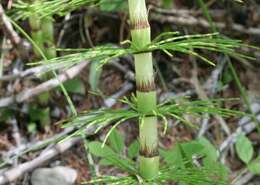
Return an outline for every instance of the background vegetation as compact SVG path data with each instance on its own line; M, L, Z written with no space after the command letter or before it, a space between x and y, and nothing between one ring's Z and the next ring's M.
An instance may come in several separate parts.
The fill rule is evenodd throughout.
M181 1L175 0L147 1L148 14L151 30L151 40L143 39L148 33L142 33L140 38L130 32L134 18L128 14L128 2L124 0L104 0L100 1L72 0L39 0L31 1L2 1L0 9L1 37L0 82L0 127L1 131L0 138L1 160L0 185L11 181L16 184L29 183L27 176L36 168L44 166L52 166L56 163L77 169L79 175L76 183L137 184L143 183L154 184L180 183L185 184L255 184L259 183L260 163L258 155L260 127L258 114L260 110L259 99L259 44L260 40L259 15L260 2L250 0L245 2L237 1ZM143 76L152 74L153 69L156 86L148 96L146 86L142 95L138 83ZM156 120L154 130L149 126L138 134L139 126L151 122L152 116L158 118L158 140L156 134ZM133 63L140 56L150 60L149 52L154 52L150 68ZM158 175L155 161L143 160L144 150L148 158L160 155L160 169ZM158 142L159 149L152 144L144 144L143 136ZM158 105L153 104L156 95ZM134 75L137 71L136 88ZM131 0L134 11L135 0ZM135 161L141 161L138 166ZM137 90L137 96L133 93Z

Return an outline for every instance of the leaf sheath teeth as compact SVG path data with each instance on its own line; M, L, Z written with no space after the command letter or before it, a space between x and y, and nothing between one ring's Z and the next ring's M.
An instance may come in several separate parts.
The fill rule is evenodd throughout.
M142 92L148 92L155 91L156 87L155 88L155 83L152 81L148 81L150 82L142 82L138 83L137 81L137 91Z
M131 30L136 30L145 29L150 27L149 23L145 20L135 20L137 21L133 21L130 26Z
M140 155L147 158L151 158L154 157L159 156L159 152L157 146L157 145L156 143L154 148L151 148L145 145L146 146L141 146L140 153Z

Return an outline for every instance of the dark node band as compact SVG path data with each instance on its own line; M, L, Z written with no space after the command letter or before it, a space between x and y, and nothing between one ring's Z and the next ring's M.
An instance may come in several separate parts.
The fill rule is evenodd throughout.
M151 158L154 157L159 156L159 153L158 148L152 150L147 148L148 147L145 147L140 150L140 155L147 158Z
M155 91L156 87L155 88L155 83L154 82L142 83L144 82L138 83L137 81L137 90L140 92L148 92Z
M135 30L149 28L150 26L147 20L141 21L143 20L139 20L131 22L131 26L130 24L131 30Z

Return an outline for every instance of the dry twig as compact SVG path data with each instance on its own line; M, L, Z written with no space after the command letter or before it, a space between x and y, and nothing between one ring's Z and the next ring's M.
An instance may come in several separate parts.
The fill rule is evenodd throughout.
M247 134L251 132L255 129L256 126L255 125L251 119L250 117L245 117L241 118L238 124L239 126L234 133L229 136L220 146L219 149L220 153L222 153L230 147L228 146L230 146L235 143L237 138L241 133L245 133ZM254 113L257 113L260 109L260 105L256 103L253 103L252 105L252 109ZM257 120L260 121L260 114L256 116Z
M81 138L79 137L75 138L73 138L71 139L55 145L48 150L43 153L38 157L30 161L24 163L7 171L2 174L0 174L0 185L3 185L11 182L15 180L21 176L25 173L39 166L45 162L51 159L57 155L63 153L70 148L80 141ZM94 131L89 129L87 133L90 134Z
M19 79L28 78L38 78L43 74L49 71L50 69L51 68L46 65L42 65L40 66L34 67L27 69L23 71L19 71L13 74L5 75L0 77L0 81L10 81L15 80L19 78Z
M4 10L1 4L0 5L0 29L1 27L3 31L6 35L8 39L9 38L12 43L18 50L22 58L24 58L28 56L28 53L30 45L20 38L19 34L15 31L12 25L6 16L4 12Z
M166 15L153 12L152 14L151 12L151 19L156 21L164 23L168 23L175 24L183 26L199 26L205 28L210 28L210 23L206 20L202 18L194 17L187 14L184 16L183 16L179 14L178 16ZM253 35L258 36L260 35L260 29L255 27L253 27L247 28L242 25L233 23L235 24L228 25L224 23L220 22L216 22L215 24L218 29L218 30L222 30L229 29L232 31L239 32L245 34Z
M0 185L12 182L26 173L30 171L48 161L58 155L63 153L81 141L82 137L74 137L76 138L71 138L61 143L58 143L45 150L41 155L36 158L32 160L19 165L16 167L6 171L1 174L0 172ZM112 99L116 99L120 97L126 93L128 91L133 88L133 84L127 83L123 85L120 91L108 98L105 102L106 102L106 106L112 106L117 102L115 101L111 102ZM36 148L46 144L47 143L53 142L57 141L58 138L61 138L65 136L69 133L75 130L75 128L68 128L61 133L51 138L47 139L44 141L40 141L31 146L31 147ZM86 131L86 136L88 136L93 135L95 131L98 126L94 126L96 127L89 127ZM22 153L30 148L29 144L26 147L24 146L14 153L13 152L9 152L9 153L16 154L20 152Z
M58 86L59 86L59 84L64 82L68 80L73 78L80 73L81 69L82 70L87 66L88 62L82 62L78 64L65 71L65 72L61 74L56 78L49 80L35 87L28 89L25 90L21 92L16 95L13 95L13 96L0 99L0 107L6 107L12 104L16 103L20 103L25 101L38 95L42 93L50 90Z

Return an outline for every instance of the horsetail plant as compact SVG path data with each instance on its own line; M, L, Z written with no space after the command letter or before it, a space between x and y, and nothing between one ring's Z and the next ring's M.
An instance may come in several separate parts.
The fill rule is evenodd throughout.
M155 177L158 175L159 165L158 141L157 120L157 116L146 116L139 122L139 135L141 150L140 148L139 167L140 175L145 179L150 179ZM144 53L134 54L134 58L136 78L136 85L137 89L136 93L137 103L137 110L141 113L146 114L155 110L157 101L156 98L156 92L154 78L152 52L146 52ZM128 0L129 6L130 22L132 41L132 45L137 48L142 48L150 44L151 44L151 34L150 25L149 25L145 0Z
M53 21L52 17L46 17L41 20L41 27L42 33L43 45L46 57L50 59L56 57L56 51L54 35L54 28Z
M38 10L41 9L41 5L45 3L49 3L52 1L40 0L28 0L24 2L22 1L18 1L18 2L14 4L14 16L16 20L28 18L30 27L31 27L31 36L32 38L40 49L44 52L45 56L49 59L57 57L56 56L56 52L54 36L54 30L52 14L50 15L42 15L41 11ZM35 47L34 49L34 53L35 53L37 58L40 58L41 56L39 52ZM22 13L20 12L26 12L26 14Z
M33 39L36 43L42 50L45 54L48 59L54 58L56 57L56 53L54 41L54 31L52 18L43 18L42 20L36 19L35 20L35 16L31 16L33 17L29 17L29 21L31 28L31 35ZM40 56L39 52L34 47L34 51L37 57L39 58Z
M84 136L86 128L94 127L95 134L110 123L115 123L106 135L102 144L95 142L88 146L90 151L95 155L104 159L111 164L119 168L128 172L129 176L116 177L110 176L99 177L87 183L130 184L164 184L169 181L176 181L186 185L194 184L213 185L211 184L226 185L226 179L221 179L221 175L208 167L198 167L193 164L193 156L187 154L185 148L178 144L176 148L180 150L179 152L185 156L184 163L180 166L170 163L159 168L160 162L158 144L158 124L161 120L164 124L164 134L167 128L168 118L173 118L183 123L196 128L192 123L184 118L184 115L199 116L204 113L213 114L218 114L224 117L239 115L244 115L241 112L219 108L219 105L225 100L197 101L176 101L174 98L157 105L156 90L154 77L152 52L159 50L171 56L176 52L182 53L197 57L203 61L208 63L214 65L212 61L197 52L201 49L249 59L253 58L236 52L237 48L250 46L242 44L241 41L222 38L218 37L218 33L190 35L180 36L178 32L162 33L153 40L151 40L151 32L145 0L128 0L132 41L123 42L122 47L116 47L112 45L108 45L100 46L89 49L61 49L61 50L75 53L59 57L51 58L47 61L35 63L31 65L40 64L48 65L51 70L70 67L83 60L96 61L103 65L113 59L132 54L134 58L136 81L136 95L131 97L131 100L125 97L120 101L128 105L128 109L119 109L115 110L107 108L96 110L83 112L63 122L65 127L69 127L73 126L78 129L65 139L75 136ZM134 160L120 155L109 148L106 143L109 138L117 126L129 119L134 119L139 120L139 141L140 149L138 159L138 168L136 168ZM41 17L52 16L57 13L63 14L68 11L81 6L86 2L91 3L97 1L71 0L55 0L51 1L45 1L41 4L34 4L30 5L21 3L15 6L22 11L17 12L18 17L26 17L31 16L33 11L23 11L31 8L35 8ZM207 152L203 151L200 155L208 157ZM213 162L216 162L217 157L213 157ZM127 47L129 43L131 43L131 47ZM188 145L194 147L193 143ZM69 4L76 5L70 7Z
M28 17L29 23L31 30L31 36L32 38L40 49L43 51L44 51L43 36L43 35L41 27L41 19L36 19L37 15L34 11L31 16ZM36 55L38 59L40 56L40 54L34 46L34 52ZM28 3L33 3L33 0L28 0ZM36 2L36 3L40 0L35 0L34 3Z
M13 6L15 9L13 12L13 18L16 20L29 18L30 17L36 13L40 19L44 18L45 17L52 17L55 15L63 16L75 10L87 5L88 6L96 5L100 0L36 0L32 2L28 2L29 0L28 1L18 0L19 1L15 2Z

